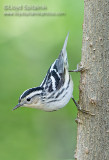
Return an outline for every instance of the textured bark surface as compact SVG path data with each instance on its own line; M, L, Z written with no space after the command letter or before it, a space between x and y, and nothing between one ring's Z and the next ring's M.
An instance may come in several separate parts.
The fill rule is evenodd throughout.
M78 113L78 121L77 144L77 148L76 152L75 159L80 160L109 160L109 0L84 0L84 16L83 33L83 37L82 58L81 63L85 69L81 74L80 87L80 96L79 103L82 108L86 110L89 110L92 115L82 113Z

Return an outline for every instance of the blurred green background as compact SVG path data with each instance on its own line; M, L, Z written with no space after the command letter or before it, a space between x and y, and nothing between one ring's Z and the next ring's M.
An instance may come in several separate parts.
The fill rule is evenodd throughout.
M27 108L20 108L12 112L12 108L18 103L18 99L20 95L25 90L32 87L38 86L41 82L46 74L47 71L50 66L58 56L61 50L66 36L69 30L70 33L68 42L67 49L69 64L70 69L76 69L76 65L80 62L81 56L82 36L83 10L83 1L79 0L31 0L31 2L28 0L19 1L9 0L5 0L5 2L2 0L0 3L0 159L3 160L31 160L52 160L62 160L64 159L69 160L73 159L76 146L76 142L77 126L75 120L77 115L77 111L74 104L71 99L67 106L56 112L46 112L39 110ZM47 6L47 10L42 12L63 12L67 15L63 16L42 16L26 17L8 16L4 16L4 5L43 5ZM76 100L78 100L79 88L78 89L80 74L78 73L71 73L74 81L74 96Z

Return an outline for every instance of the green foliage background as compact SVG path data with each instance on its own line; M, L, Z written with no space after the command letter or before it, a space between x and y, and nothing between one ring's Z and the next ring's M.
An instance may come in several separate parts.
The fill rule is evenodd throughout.
M34 109L24 108L20 108L14 111L11 110L18 102L18 98L23 91L29 88L34 87L39 85L45 76L48 69L53 62L58 56L61 50L66 36L70 31L67 49L69 64L70 69L75 69L81 58L82 34L83 12L83 1L79 0L31 0L33 1L26 0L20 1L9 0L5 0L5 2L2 0L0 3L0 159L3 160L37 160L48 160L73 159L74 153L76 146L76 140L77 126L75 122L77 111L74 104L71 100L68 105L62 109L56 112L50 112L50 113ZM8 17L4 16L4 5L25 5L23 4L34 5L44 5L48 8L46 12L62 12L66 13L66 16L47 16L43 17L39 16L31 17ZM72 77L74 81L74 96L78 101L79 81L80 73L72 73Z

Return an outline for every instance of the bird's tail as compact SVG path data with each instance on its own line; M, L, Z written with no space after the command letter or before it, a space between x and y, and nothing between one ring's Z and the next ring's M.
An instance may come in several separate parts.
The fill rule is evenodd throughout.
M67 69L68 67L68 65L67 52L66 50L68 38L69 34L69 31L68 33L65 40L62 50L60 54L61 58L63 59L64 65L64 67L65 65Z
M67 54L66 48L67 46L68 37L69 35L69 31L67 35L63 46L62 51L64 55Z

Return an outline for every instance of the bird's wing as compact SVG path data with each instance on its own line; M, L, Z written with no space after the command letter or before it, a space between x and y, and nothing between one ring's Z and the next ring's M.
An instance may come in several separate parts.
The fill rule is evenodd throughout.
M64 45L62 49L60 54L59 55L58 59L56 59L49 69L44 80L43 81L40 86L42 87L49 92L55 91L56 89L60 89L60 87L64 84L65 78L65 69L68 68L67 54L66 49L68 38L69 32L65 40Z
M44 88L46 91L47 89L49 93L50 92L57 90L55 89L58 89L59 85L62 80L62 78L63 74L61 73L59 73L57 66L57 65L59 61L57 58L56 61L52 64L47 73L46 76L40 86Z

